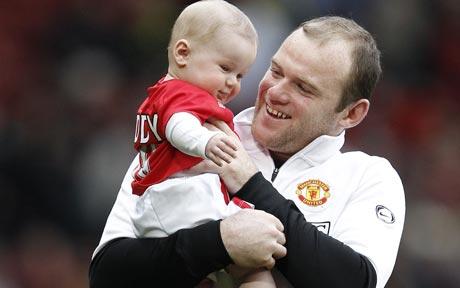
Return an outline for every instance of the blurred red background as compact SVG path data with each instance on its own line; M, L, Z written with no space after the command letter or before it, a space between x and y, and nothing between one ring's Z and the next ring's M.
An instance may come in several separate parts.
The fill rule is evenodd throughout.
M16 0L1 2L0 11L0 232L0 287L87 287L87 271L92 251L96 246L125 171L134 155L132 144L136 108L145 95L145 89L163 75L167 68L166 49L173 21L184 6L192 1L102 0L48 0L38 1ZM387 287L456 287L460 281L460 135L460 2L453 0L435 1L419 0L399 1L333 0L327 1L265 0L241 1L231 1L248 14L258 30L261 43L257 61L243 83L242 94L230 105L235 114L254 103L258 82L267 68L269 60L283 39L301 22L315 16L338 15L352 18L374 34L382 53L384 74L371 105L371 111L363 124L347 132L347 150L357 149L388 158L399 172L405 186L407 207L406 223L396 267Z

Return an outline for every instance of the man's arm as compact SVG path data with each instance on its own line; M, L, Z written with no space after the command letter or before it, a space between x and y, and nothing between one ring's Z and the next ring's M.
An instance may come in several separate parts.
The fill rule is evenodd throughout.
M255 268L262 267L273 267L275 258L283 257L287 252L282 245L285 241L284 235L281 231L283 227L278 219L266 212L247 209L220 221L212 221L193 228L180 230L164 238L118 238L107 243L92 261L90 269L90 288L143 287L193 287L213 271L219 270L232 263L245 267ZM221 235L226 238L224 246ZM230 248L228 254L226 247Z
M287 257L277 261L277 267L294 287L376 287L376 275L374 267L369 260L341 242L323 233L318 231L316 227L305 220L304 215L300 212L292 201L286 199L263 177L261 173L257 173L244 185L236 195L256 205L257 209L261 209L276 216L284 224L286 239Z
M233 193L237 191L236 196L252 203L259 209L263 210L277 217L285 228L287 256L277 262L277 267L294 287L375 287L377 282L375 269L368 259L343 243L317 230L315 226L308 222L293 202L284 198L257 170L251 159L242 146L239 146L236 152L236 157L229 163L223 166L219 173L221 177L227 185L229 192Z
M286 239L287 256L277 262L277 267L294 287L375 287L377 282L376 270L368 259L343 243L317 230L315 226L308 222L293 202L284 198L258 171L249 156L239 141L235 159L218 170L219 174L226 184L230 192L236 196L254 204L257 208L272 214L278 218L284 226ZM222 122L211 123L216 127L205 126L211 129L217 128L230 135L234 135L232 131Z
M90 288L145 287L193 287L210 273L233 263L246 267L273 267L274 263L273 257L279 258L285 255L286 251L282 245L285 241L282 225L278 219L267 213L250 209L246 209L221 221L212 221L193 228L180 230L164 238L116 238L109 242L100 250L92 261L90 269ZM226 239L224 246L222 236Z
M224 247L220 236L219 221L212 221L191 229L184 229L164 238L117 238L106 244L93 260L90 269L90 288L112 287L192 287L213 271L221 269L232 262Z

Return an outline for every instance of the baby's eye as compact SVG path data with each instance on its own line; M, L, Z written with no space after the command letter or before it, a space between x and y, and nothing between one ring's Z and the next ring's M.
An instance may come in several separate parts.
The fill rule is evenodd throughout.
M226 65L220 65L220 68L225 72L229 72L230 71L230 67Z
M270 68L270 71L273 73L271 74L277 77L280 77L281 75L281 73L277 70L274 68Z

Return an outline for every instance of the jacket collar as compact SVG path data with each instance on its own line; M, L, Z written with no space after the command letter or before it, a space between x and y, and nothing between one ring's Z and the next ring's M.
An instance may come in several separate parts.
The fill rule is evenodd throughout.
M317 138L297 153L291 157L299 157L304 159L310 163L312 167L320 164L324 162L336 154L341 152L340 150L344 144L345 138L345 130L337 136L323 135Z
M336 154L340 153L340 150L344 144L345 138L345 131L340 134L341 135L335 136L323 135L317 138L305 147L290 158L286 161L288 162L304 159L310 166L315 166L325 162L326 161ZM254 140L251 133L251 126L254 113L254 106L239 113L234 119L235 125L245 148L250 152L256 150L258 150L267 156L269 155L268 151Z

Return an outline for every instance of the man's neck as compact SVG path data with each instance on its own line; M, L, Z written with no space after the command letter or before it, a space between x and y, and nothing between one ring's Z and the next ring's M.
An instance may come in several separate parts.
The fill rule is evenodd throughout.
M273 151L269 150L270 154L274 162L276 168L278 168L282 166L292 155L290 154L278 152Z

